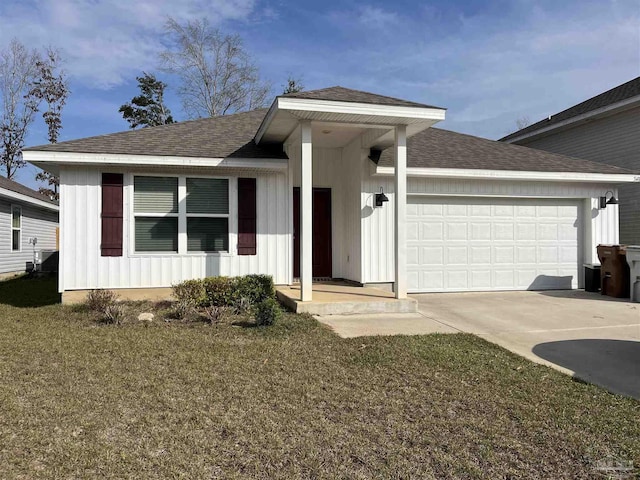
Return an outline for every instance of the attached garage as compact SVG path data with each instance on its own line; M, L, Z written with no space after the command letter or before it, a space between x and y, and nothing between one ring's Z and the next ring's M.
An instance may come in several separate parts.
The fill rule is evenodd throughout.
M407 213L407 256L408 290L413 293L424 292L567 289L578 288L579 267L582 263L580 241L582 237L581 202L573 199L559 199L413 196L408 198Z

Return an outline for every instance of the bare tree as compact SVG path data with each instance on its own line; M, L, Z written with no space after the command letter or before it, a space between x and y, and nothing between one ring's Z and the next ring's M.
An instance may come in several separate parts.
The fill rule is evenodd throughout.
M186 115L191 118L210 117L263 107L272 86L260 78L258 69L245 50L240 36L223 34L217 29L211 27L206 19L191 21L181 24L171 17L166 24L166 32L174 40L174 47L161 53L162 69L179 77L182 83L178 89Z
M66 76L60 69L61 58L58 52L52 48L48 48L44 57L36 62L37 77L33 82L28 94L38 103L45 101L47 108L42 115L48 129L48 138L50 143L56 143L62 128L61 113L69 94ZM45 182L49 187L39 187L39 192L55 200L59 198L58 192L59 178L49 172L41 171L36 176L36 180Z
M0 51L0 92L2 109L0 113L0 166L4 167L6 176L9 180L14 177L19 168L23 167L26 163L22 158L21 153L29 125L31 124L38 109L39 101L28 93L37 75L37 69L36 65L40 58L39 54L34 50L29 50L16 39L12 39L7 49Z
M530 125L531 123L529 117L525 115L526 116L519 117L516 121L516 125L518 130L520 130Z

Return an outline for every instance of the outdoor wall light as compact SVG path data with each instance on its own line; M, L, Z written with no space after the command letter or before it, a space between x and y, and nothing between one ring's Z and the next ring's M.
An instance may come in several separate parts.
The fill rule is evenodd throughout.
M388 197L384 194L383 189L383 187L380 187L380 193L375 194L375 206L378 207L382 207L384 203L389 201Z
M606 191L605 196L601 196L599 200L600 202L600 206L599 204L600 209L604 209L609 205L615 205L619 204L618 200L617 200L612 191ZM609 199L607 199L607 195L611 194Z

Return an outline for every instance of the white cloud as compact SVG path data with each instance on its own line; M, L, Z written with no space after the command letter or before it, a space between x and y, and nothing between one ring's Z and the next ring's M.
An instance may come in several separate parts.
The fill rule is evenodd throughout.
M182 21L207 16L213 24L248 18L257 7L254 0L78 0L34 0L23 2L16 0L2 3L0 10L0 45L5 45L13 36L32 48L50 44L61 49L66 60L66 68L73 79L85 85L100 88L108 88L119 85L141 70L155 68L158 53L162 48L160 41L163 25L169 15Z

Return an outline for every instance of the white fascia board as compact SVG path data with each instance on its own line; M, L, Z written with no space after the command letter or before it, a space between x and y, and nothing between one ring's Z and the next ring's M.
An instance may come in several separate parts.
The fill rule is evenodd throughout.
M272 104L267 113L263 119L259 128L254 138L255 143L259 144L266 130L270 124L273 118L276 114L278 109L277 104L277 98Z
M407 168L407 177L457 178L482 179L537 181L576 182L599 183L627 183L640 182L640 175L626 174L610 174L567 172L547 172L525 171L493 170L469 169L423 168ZM394 176L394 167L383 167L377 166L375 174L382 176Z
M286 170L288 166L288 159L266 159L241 158L212 158L165 156L141 155L76 153L44 151L24 151L23 158L31 163L77 165L103 164L129 166L164 166L187 167L213 167L265 169L274 170Z
M9 190L0 188L0 196L11 200L25 203L48 209L54 211L59 211L59 206L45 201L37 199L33 197Z
M576 123L584 122L595 117L610 113L620 109L628 109L640 104L640 94L639 96L635 96L580 115L575 116L560 122L550 125L546 127L542 127L534 131L520 135L511 139L503 141L506 143L516 143L525 139L541 136L546 133L566 127Z
M274 103L279 110L316 112L390 117L407 118L423 120L444 120L446 111L445 109L424 107L414 107L382 105L352 102L345 102L322 100L313 100L297 98L283 98L279 97Z

